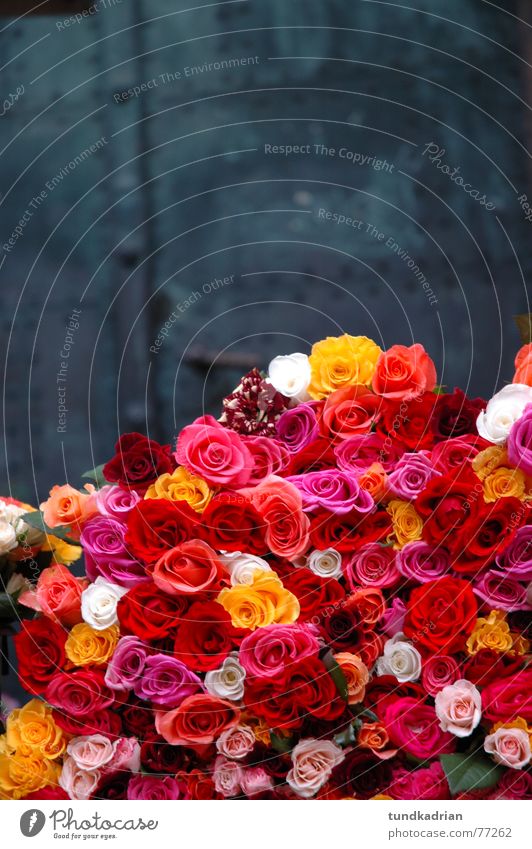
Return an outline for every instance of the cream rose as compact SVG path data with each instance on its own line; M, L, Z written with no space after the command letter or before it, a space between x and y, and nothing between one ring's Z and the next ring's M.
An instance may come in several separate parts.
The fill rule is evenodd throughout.
M440 722L440 727L443 731L451 733L458 737L468 737L478 725L481 718L481 695L476 686L467 680L462 679L444 687L435 695L435 706L436 714Z
M308 356L301 353L275 357L269 364L268 377L275 389L287 397L294 398L299 401L306 401L310 397L307 391L311 378L311 369Z
M0 555L6 554L13 549L17 547L17 538L15 529L12 524L3 518L0 522Z
M237 551L238 552L226 552L219 557L231 577L231 584L234 586L238 584L244 584L251 585L253 582L253 576L258 572L272 572L271 568L267 562L258 556Z
M377 675L393 675L401 683L414 681L420 678L422 666L422 661L420 653L411 643L406 641L403 634L400 631L384 644L383 656L377 662Z
M240 760L247 756L253 749L256 741L254 733L251 727L244 725L238 725L224 731L216 741L216 747L219 753L230 759Z
M231 701L240 701L244 694L244 680L246 675L246 671L240 664L236 655L232 654L224 660L221 668L207 672L205 676L205 687L210 694L219 698Z
M328 780L334 768L344 760L344 754L341 749L329 740L307 739L300 741L294 748L291 755L292 761L292 767L287 775L287 782L297 795L305 799L313 797Z
M484 746L485 751L493 756L495 761L500 764L515 769L522 769L530 762L531 754L530 738L528 732L522 728L512 727L510 728L500 727L493 733L485 737Z
M73 738L67 745L67 752L80 770L92 770L101 768L112 760L114 753L113 745L109 739L101 734L93 734L88 736L82 736Z
M72 757L67 756L64 761L59 781L59 785L63 788L68 795L70 799L81 800L88 800L95 791L100 780L101 774L99 770L94 770L80 769Z
M492 397L484 411L480 413L477 419L477 428L479 435L488 441L498 445L506 442L513 424L521 417L527 404L532 403L532 387L522 384L509 384Z
M81 613L84 621L96 630L103 630L117 623L117 604L121 597L126 593L127 589L116 584L109 582L99 575L93 584L89 585L81 594Z
M308 568L315 574L321 577L328 578L337 578L342 577L342 559L340 554L333 548L329 548L322 551L316 550L309 555L307 561Z

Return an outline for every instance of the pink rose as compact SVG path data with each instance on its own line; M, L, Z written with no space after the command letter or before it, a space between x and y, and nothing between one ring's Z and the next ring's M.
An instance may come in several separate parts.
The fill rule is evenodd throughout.
M296 623L291 625L271 625L257 629L243 639L239 653L239 661L250 676L264 677L269 678L281 675L287 667L311 655L317 655L320 643L310 627L302 623Z
M424 661L421 680L424 688L430 696L434 696L445 687L457 681L460 676L460 669L454 657L443 655L433 655Z
M226 798L237 796L240 792L243 773L241 765L234 761L230 760L223 756L218 756L215 761L213 779L216 791L221 794Z
M234 488L245 486L249 480L253 469L253 458L243 439L234 431L223 427L211 416L207 415L197 419L182 430L177 440L175 456L177 462L212 485Z
M449 786L441 764L437 760L428 767L410 771L403 767L397 768L394 772L393 779L386 792L394 799L401 800L446 800L450 798Z
M99 513L110 518L123 522L127 522L127 516L130 511L141 499L140 495L134 490L130 489L125 489L120 486L107 485L98 490L95 496L95 503Z
M25 606L42 613L57 622L69 627L81 622L81 594L88 585L88 581L84 578L78 578L73 576L65 565L53 565L43 570L40 575L35 590L28 590L19 595L19 602Z
M65 791L70 799L81 800L89 799L96 789L101 778L101 774L99 770L89 770L78 767L75 760L68 756L64 759L61 773L59 779L59 784Z
M405 453L396 465L394 471L388 476L388 486L392 494L402 499L411 500L416 498L434 476L442 474L433 468L429 452L423 450L418 453Z
M87 736L74 737L68 744L67 752L73 760L77 768L81 770L93 770L102 768L112 760L114 753L113 745L107 736L100 734L94 734Z
M249 450L252 456L253 463L250 477L247 483L250 487L256 485L263 480L273 474L274 475L280 474L286 467L290 460L290 456L289 452L282 442L270 437L258 435L259 436L252 436L242 437L246 446Z
M253 749L256 741L252 728L246 725L237 725L224 731L216 741L216 747L219 753L227 758L236 760L240 760L247 756Z
M367 490L361 488L353 474L336 469L320 470L286 478L300 490L303 502L303 510L312 511L321 508L333 513L341 515L348 513L355 509L361 513L370 512L374 506L373 498Z
M481 718L481 695L475 685L463 678L454 683L446 686L435 695L435 706L436 714L440 722L440 728L459 737L469 736L478 725Z
M159 777L154 775L135 775L129 780L127 790L127 800L176 800L181 798L179 783L174 777L168 775L163 777Z
M384 723L391 739L395 745L402 748L406 753L422 760L429 758L434 758L441 754L452 752L454 748L454 741L452 735L441 730L434 708L421 702L413 697L401 697L386 707Z
M128 770L132 772L138 772L140 769L140 745L137 739L133 737L120 737L113 742L113 758L106 769L115 771Z
M406 607L402 599L396 596L393 599L389 607L384 612L380 621L383 632L388 636L393 636L398 633L403 631L404 620L406 615Z
M514 727L500 727L493 733L485 737L484 746L485 751L493 756L495 761L500 764L515 769L522 769L530 762L531 754L530 738L528 732L522 728Z
M370 542L358 548L356 552L345 558L343 565L344 574L352 591L356 591L361 586L381 588L388 588L398 583L401 577L396 565L396 553L391 547L381 545L375 542Z
M269 792L273 790L273 782L272 778L263 767L258 766L256 767L250 767L242 771L240 782L242 791L249 799Z
M334 768L342 762L345 756L341 749L329 740L307 739L299 742L291 752L292 766L286 778L288 784L299 797L306 799L313 797L328 780Z

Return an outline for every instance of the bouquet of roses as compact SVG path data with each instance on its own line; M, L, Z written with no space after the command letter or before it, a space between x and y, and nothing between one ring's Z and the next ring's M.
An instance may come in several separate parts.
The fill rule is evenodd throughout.
M488 402L437 386L435 366L421 344L383 349L369 338L344 335L316 342L310 353L275 357L266 376L254 368L224 401L220 418L204 415L181 430L174 446L163 445L134 432L120 437L112 460L92 472L93 482L80 492L69 485L55 486L38 513L25 513L24 522L80 543L85 556L85 576L76 578L64 563L53 562L17 600L36 615L23 623L15 639L20 681L33 698L10 714L0 745L0 793L4 798L137 799L257 798L272 799L371 799L531 798L532 668L528 664L532 601L532 345L519 351L515 378Z

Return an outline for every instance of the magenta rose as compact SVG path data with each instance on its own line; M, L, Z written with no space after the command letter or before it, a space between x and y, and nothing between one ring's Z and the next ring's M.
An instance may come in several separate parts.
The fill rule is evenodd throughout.
M389 704L386 709L384 722L392 742L408 754L423 760L437 757L441 754L453 752L455 743L452 735L440 729L438 720L434 707L427 705L413 697L403 697Z
M44 694L45 700L59 711L74 719L91 715L108 707L114 702L115 698L114 694L109 688L104 680L103 673L99 670L85 668L83 669L75 669L70 672L59 672L49 683Z
M244 487L249 481L253 467L253 457L244 440L234 431L223 427L210 414L195 420L192 424L185 427L178 436L175 455L177 462L212 485L233 488Z
M461 677L460 669L454 657L443 655L433 655L423 662L421 681L424 688L430 696L434 696L445 687L452 684Z
M269 678L282 675L293 664L312 655L317 655L319 648L319 642L312 628L308 625L296 623L291 625L271 625L257 629L243 638L239 653L239 661L249 675L264 678Z
M360 513L370 512L375 505L372 496L359 485L354 475L335 469L327 469L325 470L312 472L287 478L301 493L304 511L312 511L321 508L336 514L346 514L355 509Z
M406 613L406 606L402 599L396 596L391 603L386 609L381 617L380 622L383 633L390 637L394 636L397 633L402 632Z
M278 438L286 447L292 453L297 453L316 439L319 435L319 426L317 416L312 404L302 403L296 407L285 411L279 418L276 426Z
M342 441L334 450L339 468L345 471L359 475L376 462L380 463L386 472L391 472L405 450L393 440L387 439L376 433L352 436Z
M441 577L450 570L450 558L448 553L443 549L435 547L423 541L416 541L407 544L394 555L398 572L404 577L421 583L425 583Z
M352 591L358 590L362 586L385 588L391 587L399 581L401 576L397 569L395 559L395 551L390 547L374 542L363 545L352 555L344 559L342 566L345 576Z
M135 775L130 779L127 789L127 800L176 800L182 798L182 794L180 788L178 780L172 776L159 777L151 775Z
M498 567L511 577L518 580L528 581L532 580L532 525L525 525L517 530L509 545L501 554L497 555L496 560Z
M105 679L107 686L114 690L131 690L144 673L144 668L151 649L147 646L136 636L123 636L118 642L105 674Z
M532 404L528 404L525 409L522 415L513 425L510 432L507 444L508 459L512 465L520 469L527 475L532 475Z
M450 799L450 793L446 776L440 763L436 761L428 767L410 771L401 766L394 770L393 778L386 792L394 799L401 800L427 800Z
M139 698L148 700L163 707L177 707L186 697L203 691L203 686L200 678L196 675L181 661L170 655L156 653L146 658L141 677L135 679L134 692Z
M516 580L504 573L500 573L494 570L489 570L476 581L473 591L477 596L483 600L490 609L500 609L510 612L532 609L527 600L526 588Z
M126 547L125 537L127 529L126 524L106 516L97 516L86 523L79 539L85 551L86 574L90 581L94 582L99 575L106 580L129 588L150 579L143 565L131 557Z
M440 474L432 465L429 452L424 451L417 453L405 453L398 462L388 477L387 484L390 491L393 495L405 500L411 500L416 498L432 478Z

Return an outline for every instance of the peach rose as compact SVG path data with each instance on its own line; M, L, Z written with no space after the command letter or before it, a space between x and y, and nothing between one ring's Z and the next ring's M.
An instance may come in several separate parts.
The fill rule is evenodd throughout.
M63 625L70 627L81 621L81 594L88 585L88 579L74 577L66 566L59 564L45 568L39 577L36 588L22 593L19 597L20 603L47 616Z
M388 350L380 354L373 377L373 389L376 394L390 399L408 400L427 391L432 391L436 385L436 370L433 362L421 344L417 343L409 347L401 345L394 345Z
M398 750L395 748L386 748L389 743L389 737L385 726L380 722L376 721L371 723L363 723L357 735L357 741L359 746L370 749L379 759L384 760L395 756Z
M306 799L313 797L328 780L334 768L342 762L345 756L341 749L329 740L307 739L299 742L292 751L292 767L286 778L288 784L299 797Z
M341 652L333 656L340 667L347 681L348 695L348 704L354 704L359 703L364 699L365 693L365 688L369 680L369 672L365 664L359 656L348 652Z
M71 530L70 536L78 539L84 524L89 518L98 512L96 505L94 485L86 484L86 494L79 491L68 484L61 485L56 485L50 490L49 498L40 505L45 523L51 528L62 526L68 526Z
M110 762L114 754L114 750L113 745L107 737L101 734L92 734L92 735L76 737L69 742L67 748L67 753L74 761L79 770L93 770L101 768Z
M387 476L383 467L378 461L370 465L358 478L358 482L360 487L368 491L373 498L375 502L382 501L385 495L387 486Z
M501 725L491 734L486 736L484 743L484 748L486 752L493 755L495 761L500 764L515 769L522 769L530 762L531 752L530 737L528 731L521 727L514 725L510 727Z
M89 799L96 789L101 778L101 774L99 770L80 769L72 757L68 756L64 760L62 770L59 779L59 784L68 795L70 799L81 800L85 800Z
M476 686L469 681L461 679L445 687L435 695L435 709L442 731L451 733L458 737L468 737L478 725L481 718L481 696Z

